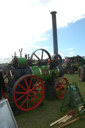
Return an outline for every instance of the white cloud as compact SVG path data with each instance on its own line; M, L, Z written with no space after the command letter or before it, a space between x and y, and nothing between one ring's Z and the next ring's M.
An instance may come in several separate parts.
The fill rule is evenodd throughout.
M74 54L74 51L72 51L68 54L72 54L70 55Z
M46 35L46 32L52 28L52 23L50 11L57 11L57 27L64 27L68 25L68 23L75 22L80 19L84 17L85 17L85 9L84 5L85 1L83 0L1 0L0 3L0 41L1 45L0 50L0 57L10 57L13 53L14 51L18 51L19 48L23 48L25 52L26 50L32 48L32 46L36 48L40 46L36 46L36 41L42 41L47 40L47 39L49 35Z
M61 50L63 49L59 50L59 54L61 55L63 59L67 56L69 57L77 55L76 54L76 50L73 48L67 48L69 49L65 49Z
M69 48L64 50L68 51L72 51L74 49L72 48Z

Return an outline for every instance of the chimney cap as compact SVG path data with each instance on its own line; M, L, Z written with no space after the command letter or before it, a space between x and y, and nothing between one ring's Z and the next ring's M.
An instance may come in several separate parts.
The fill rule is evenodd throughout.
M54 11L53 11L49 14L54 14L54 15L58 12Z

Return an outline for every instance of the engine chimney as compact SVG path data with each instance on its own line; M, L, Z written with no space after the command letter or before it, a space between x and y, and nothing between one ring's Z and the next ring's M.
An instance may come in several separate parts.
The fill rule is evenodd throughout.
M52 22L53 34L53 41L54 53L56 55L58 55L58 44L57 37L57 33L56 20L56 13L58 12L54 11L53 11L51 12L52 16Z

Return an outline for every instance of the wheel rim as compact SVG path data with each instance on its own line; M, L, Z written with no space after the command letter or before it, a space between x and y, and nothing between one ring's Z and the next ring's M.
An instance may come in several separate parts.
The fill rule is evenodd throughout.
M23 111L27 111L32 110L39 106L43 99L44 98L45 90L43 81L38 77L33 75L28 75L24 76L18 80L17 84L16 82L13 88L13 93L14 101L16 105L19 109Z
M10 101L13 99L9 97L9 92L8 94L7 89L4 93L3 90L1 90L2 96ZM6 75L2 78L4 78L4 81L5 87L8 86L8 75Z
M57 98L59 99L63 99L64 97L66 85L69 85L69 83L67 79L65 78L58 78L55 84L56 92Z

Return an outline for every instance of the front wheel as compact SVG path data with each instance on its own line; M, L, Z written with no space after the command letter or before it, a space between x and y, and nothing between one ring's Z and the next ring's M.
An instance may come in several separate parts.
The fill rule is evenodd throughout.
M60 78L59 78L55 81L54 88L56 91L56 95L58 99L63 99L65 94L65 89L68 84L69 86L69 83L67 79L62 77Z

